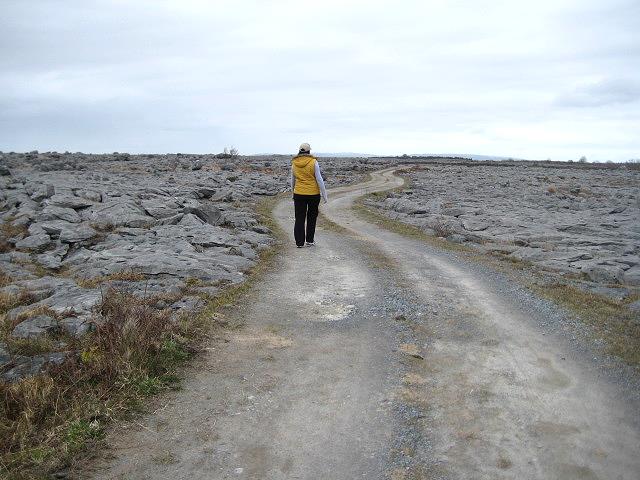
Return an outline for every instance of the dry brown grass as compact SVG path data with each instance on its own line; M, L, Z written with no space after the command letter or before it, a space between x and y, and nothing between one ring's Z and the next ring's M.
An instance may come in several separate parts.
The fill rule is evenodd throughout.
M24 339L20 338L14 338L10 337L6 339L6 343L11 351L14 355L31 356L54 352L62 351L66 349L65 343L60 341L61 339L56 331L55 336L50 336L34 338L28 338Z
M8 240L15 237L22 238L28 235L28 228L23 225L13 225L11 222L13 218L5 219L4 223L0 224L0 253L6 253L10 252L14 250L13 246Z
M14 282L13 278L0 268L0 288L6 286Z
M14 262L24 267L36 276L41 277L51 275L53 274L52 271L46 268L39 264L35 263L30 260L16 260ZM59 270L56 275L63 275L62 270Z
M61 315L56 312L49 307L45 305L36 305L38 306L33 306L25 310L16 316L15 324L16 324L26 319L39 315L45 315L49 316L53 318L61 318L65 316L65 315ZM69 312L66 316L70 316Z
M100 308L102 321L97 326L95 332L69 346L74 353L61 365L50 367L45 374L24 379L12 384L0 383L0 472L10 478L39 478L50 472L70 465L75 454L93 444L101 438L107 421L129 411L139 405L144 397L175 385L177 380L175 370L191 355L190 342L180 323L172 322L169 310L158 310L152 307L153 298L143 299L111 289L105 296Z
M10 310L16 307L29 304L35 301L33 294L23 289L19 293L15 294L5 293L0 293L0 315L4 314Z
M513 464L511 460L506 457L501 455L498 459L496 463L497 467L504 470L511 468Z
M442 238L429 235L417 227L395 220L389 218L365 206L359 201L351 208L360 216L366 220L379 226L386 229L407 237L421 240L435 247L451 251L462 252L471 252L471 249L463 245L449 242Z
M321 229L333 232L342 235L349 236L353 236L353 232L342 226L336 223L331 220L321 211L320 216L322 220L320 224L318 225Z
M0 231L3 238L23 237L28 235L28 227L24 225L15 225L12 223L12 219L8 219L0 225Z
M108 275L86 279L78 278L74 279L79 286L83 288L97 288L102 284L111 281L127 281L131 282L140 281L144 281L147 277L142 273L131 270L126 271L122 271L113 273Z
M12 246L4 237L0 237L0 253L7 253L13 250Z
M558 284L544 287L538 286L530 287L536 292L577 314L578 318L588 325L592 336L602 341L608 354L619 357L627 363L636 367L640 366L640 325L635 320L636 315L627 306L627 302L635 300L637 296L631 298L624 302L614 300L604 296L586 292L570 285Z
M109 223L91 223L90 226L95 230L103 234L112 232L116 230L117 226L113 224Z

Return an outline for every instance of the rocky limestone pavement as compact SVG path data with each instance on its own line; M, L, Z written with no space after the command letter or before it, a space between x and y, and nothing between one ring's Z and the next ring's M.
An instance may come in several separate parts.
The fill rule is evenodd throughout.
M503 162L427 162L409 169L406 175L409 187L380 199L369 199L368 203L395 219L414 225L428 233L486 252L507 256L517 261L529 262L548 273L567 279L588 290L603 292L603 286L608 286L615 298L624 298L636 293L640 278L640 172L622 165L594 165Z
M39 372L48 362L61 360L59 356L12 357L8 340L85 335L100 318L96 308L109 285L137 295L167 295L181 299L159 305L177 312L199 308L203 303L200 296L215 295L223 286L244 281L246 272L256 264L259 252L274 242L270 230L260 223L252 205L261 197L274 195L288 190L290 156L272 156L217 158L213 155L132 155L115 153L110 155L44 153L33 152L25 154L0 154L0 224L2 237L0 245L0 295L16 300L18 304L1 313L1 322L9 322L9 338L2 348L0 374L6 381ZM321 165L329 187L357 181L368 171L379 169L384 162L365 159L321 159Z

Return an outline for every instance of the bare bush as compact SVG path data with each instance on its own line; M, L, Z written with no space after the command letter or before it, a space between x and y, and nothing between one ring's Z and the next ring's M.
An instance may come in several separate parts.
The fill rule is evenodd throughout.
M223 151L223 152L216 154L215 157L219 159L229 159L236 158L239 154L239 153L238 149L233 146L229 148L225 147Z

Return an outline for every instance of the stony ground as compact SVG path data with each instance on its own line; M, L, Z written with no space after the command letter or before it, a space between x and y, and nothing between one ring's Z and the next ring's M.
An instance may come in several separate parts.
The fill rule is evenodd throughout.
M272 243L271 231L260 223L254 208L259 199L287 190L290 157L257 157L217 158L212 155L102 155L34 153L4 154L0 166L0 261L3 335L0 339L0 377L11 381L37 372L48 362L61 362L66 354L64 341L55 345L55 351L29 356L11 354L11 340L43 338L56 331L75 337L86 333L99 318L94 311L108 285L142 295L166 295L157 308L171 308L178 314L202 304L202 298L216 294L222 286L243 282L245 272L254 265L260 251ZM321 163L329 187L355 181L367 171L377 168L376 162L333 159L324 159Z
M562 311L513 284L509 278L359 219L350 208L355 198L368 191L397 187L400 180L389 173L375 176L365 185L333 189L329 204L322 207L324 215L342 228L333 227L322 220L315 248L296 249L290 239L276 268L236 307L225 312L227 319L246 324L241 330L228 331L209 344L208 355L199 362L182 390L163 398L154 413L137 422L123 424L111 437L113 459L92 465L95 479L278 479L361 478L403 480L430 479L636 479L640 471L637 449L640 441L637 391L600 367L589 352L580 351L562 335L562 327L552 334L543 324L563 322ZM281 227L289 232L292 222L292 203L286 198L274 210Z
M622 299L636 293L640 283L640 171L620 166L615 168L605 165L598 168L578 164L553 167L545 164L466 164L452 162L426 164L409 169L410 186L383 198L373 199L368 202L392 218L418 227L430 234L445 237L452 242L463 243L480 251L492 253L533 264L548 273L572 280L583 288Z
M566 317L551 304L514 285L510 278L363 221L350 208L355 199L368 192L393 190L367 201L390 216L478 250L532 263L548 274L612 296L634 298L638 290L638 172L622 168L508 163L489 165L450 160L412 166L406 187L392 173L376 174L369 183L348 186L398 159L321 159L332 198L323 213L342 228L324 224L316 249L290 249L244 305L226 313L245 329L226 332L206 346L208 352L182 391L170 395L139 431L111 438L115 459L95 471L99 478L212 478L269 478L472 478L636 478L640 469L636 456L639 439L637 382L614 368L603 368L590 346L566 338ZM242 157L233 159L187 155L30 154L2 154L0 165L0 300L0 376L12 383L72 354L65 339L84 335L102 320L96 306L110 285L143 296L160 294L155 308L180 314L195 310L227 285L243 282L260 252L275 240L254 209L258 200L287 190L289 157ZM284 231L291 231L292 202L285 198L274 212ZM38 344L37 353L25 353L22 342L48 340Z

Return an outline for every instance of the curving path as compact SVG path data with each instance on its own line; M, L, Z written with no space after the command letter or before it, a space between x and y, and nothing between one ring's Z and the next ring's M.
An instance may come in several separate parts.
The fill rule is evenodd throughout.
M357 218L349 207L359 195L399 187L403 181L388 170L373 174L371 181L330 191L330 203L322 207L323 214L342 228L321 221L315 248L296 249L292 241L275 270L227 316L246 325L214 341L181 391L166 396L156 412L134 428L114 435L114 458L98 467L97 479L403 479L640 479L640 435L637 400L561 337L547 334L540 327L553 313L547 304L509 284L508 280L413 240L392 233ZM284 230L292 230L292 206L287 199L273 211Z

